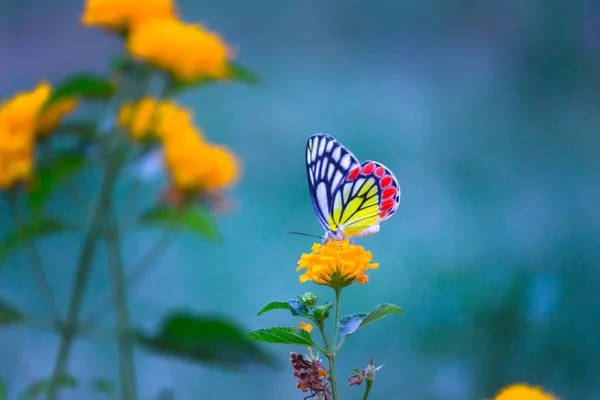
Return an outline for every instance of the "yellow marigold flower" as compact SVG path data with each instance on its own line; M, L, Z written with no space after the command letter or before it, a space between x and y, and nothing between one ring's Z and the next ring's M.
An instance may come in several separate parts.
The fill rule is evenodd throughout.
M299 278L301 283L308 281L312 281L318 284L327 285L333 288L342 288L355 282L362 283L368 283L368 276L364 273L369 269L376 269L380 265L375 263L371 264L372 256L371 252L367 251L361 246L355 245L350 243L348 238L338 241L332 240L328 241L324 244L319 244L315 243L312 248L312 253L302 255L298 263L297 271L307 269Z
M192 114L189 110L171 101L158 101L152 98L146 97L135 103L127 103L122 106L119 112L119 125L130 133L130 135L136 139L143 139L151 135L163 138L170 136L180 136L183 131L188 132L195 131ZM200 132L196 132L197 137Z
M153 19L137 25L131 30L127 44L129 52L134 56L169 72L178 79L184 81L206 78L224 78L228 72L228 61L232 56L232 52L217 34L208 31L201 25L187 24L174 19Z
M209 190L207 191L221 190L229 187L237 181L239 173L238 162L235 156L226 147L203 142L196 131L183 131L176 135L163 137L166 163L171 173L174 185L179 189L184 191Z
M309 334L313 329L313 325L309 323L300 322L299 325L300 328L308 332Z
M175 3L171 0L87 0L82 18L82 23L87 26L99 26L118 31L126 30L131 26L144 21L156 18L175 18Z
M46 82L42 82L32 91L20 93L0 105L0 187L7 188L17 183L29 180L33 170L34 148L36 137L49 132L57 126L63 116L74 109L76 103L71 100L59 101L40 114L43 106L51 95L52 87Z
M497 394L494 400L559 400L559 399L549 394L544 392L541 388L537 387L530 386L526 384L521 383L510 386L503 389Z

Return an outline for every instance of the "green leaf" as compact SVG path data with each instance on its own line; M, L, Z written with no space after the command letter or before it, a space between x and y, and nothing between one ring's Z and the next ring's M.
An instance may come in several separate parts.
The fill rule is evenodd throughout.
M3 326L17 323L23 320L23 315L16 309L12 306L6 302L0 299L0 326Z
M298 299L293 299L286 302L290 305L290 310L293 316L304 316L310 314L310 309L303 303Z
M34 383L25 389L22 393L19 398L22 400L32 400L37 399L48 391L51 380L41 380ZM72 375L64 374L59 376L57 382L59 387L72 389L77 388L78 384L76 379Z
M150 210L141 215L139 220L140 224L148 226L157 226L177 228L199 235L207 239L215 242L220 239L220 235L213 217L209 212L198 208L187 208L183 210L177 210L165 207L161 207Z
M33 188L29 193L27 199L29 208L36 213L41 209L60 182L73 175L85 165L86 160L83 156L71 153L66 153L58 156L49 164L39 169Z
M20 246L30 241L64 231L71 228L59 220L41 217L40 217L10 233L5 237L0 239L0 262L8 256L9 254Z
M8 392L5 383L2 381L0 381L0 400L7 400L8 398Z
M274 328L258 329L250 332L246 335L251 340L268 343L283 344L295 344L309 346L316 346L311 337L310 333L298 327L272 327Z
M165 319L159 332L155 335L139 333L137 339L139 344L151 351L200 363L210 364L226 368L237 368L251 364L274 365L274 360L271 354L266 352L245 337L243 330L235 324L227 320L215 316L180 314L171 314Z
M68 98L107 98L112 96L115 90L114 86L101 75L90 73L79 73L70 76L55 87L50 97L43 106L43 109L46 109L58 101Z
M117 389L115 383L107 379L97 378L99 379L94 379L91 383L92 390L97 393L102 394L106 396L111 399L117 399Z
M305 305L298 299L293 299L285 301L275 301L269 303L265 306L258 312L257 317L269 311L280 309L285 309L290 311L293 316L305 316L310 314L310 309Z
M260 83L260 79L258 75L252 71L236 63L232 63L229 67L229 71L228 78L237 81L253 85Z
M264 306L257 314L257 316L259 316L265 313L273 310L282 309L291 310L291 308L288 302L282 301L273 301Z
M402 308L392 304L380 304L370 313L364 313L349 315L342 318L339 322L338 329L339 329L340 339L345 339L345 337L354 333L359 329L380 319L386 316L404 311Z

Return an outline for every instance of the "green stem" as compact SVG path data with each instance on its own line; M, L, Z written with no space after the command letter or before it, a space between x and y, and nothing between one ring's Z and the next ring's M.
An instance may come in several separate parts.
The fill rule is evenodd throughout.
M363 400L367 400L368 398L369 393L373 382L372 380L366 380L366 384L365 391L363 396Z
M66 322L61 331L61 340L58 353L52 373L48 391L48 400L56 400L58 395L60 377L66 372L68 362L77 330L78 320L84 296L91 271L93 258L96 245L102 233L102 225L109 206L113 187L116 179L117 171L116 166L110 164L106 166L100 191L99 200L94 210L84 238L81 252L78 259L75 277L70 298Z
M54 324L56 328L59 328L61 324L60 316L54 301L54 297L52 291L47 275L44 269L42 259L32 239L26 239L26 252L29 265L37 285L38 290L43 297ZM23 225L25 221L18 206L18 200L16 192L9 192L8 198L8 202L16 223L17 229Z
M338 340L338 329L340 308L340 304L341 288L336 288L335 291L335 309L334 330L334 348L338 348L337 338Z
M331 349L329 362L330 362L331 385L332 387L332 400L339 400L339 397L337 385L337 381L335 371L335 360L337 348L338 332L339 317L340 309L340 302L341 288L335 288L335 314L334 321L333 348Z
M160 258L168 249L172 242L172 229L167 227L153 246L131 269L131 271L126 279L128 284L133 288L148 271L154 267ZM83 330L92 329L95 323L100 323L105 314L108 310L112 298L108 296L99 301L90 313L82 327Z
M118 226L115 220L114 210L111 205L109 212L109 226L107 227L106 234L111 279L113 286L113 297L114 307L116 311L117 333L117 338L119 350L119 356L121 400L135 400L137 396L133 337L131 333L131 327L128 306L125 273L120 246Z

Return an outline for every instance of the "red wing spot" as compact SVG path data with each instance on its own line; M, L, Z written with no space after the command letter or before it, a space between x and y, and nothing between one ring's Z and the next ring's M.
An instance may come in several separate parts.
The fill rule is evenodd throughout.
M394 206L395 202L393 199L389 199L384 201L381 203L380 209L382 212L390 210L393 206Z
M363 167L361 173L364 175L368 175L372 173L375 168L375 166L374 164L370 162Z
M384 175L385 171L386 170L382 167L377 167L375 170L375 176L379 178L380 178Z
M382 188L385 188L392 184L392 177L389 175L387 175L382 178L381 179L380 184Z
M390 187L388 188L383 190L383 199L387 199L391 198L395 195L397 191L395 187Z
M387 211L383 211L385 212L381 212L379 215L380 220L381 219L385 219L388 215L389 213Z
M358 166L355 168L348 174L347 179L349 181L355 180L358 176L360 172L360 167Z

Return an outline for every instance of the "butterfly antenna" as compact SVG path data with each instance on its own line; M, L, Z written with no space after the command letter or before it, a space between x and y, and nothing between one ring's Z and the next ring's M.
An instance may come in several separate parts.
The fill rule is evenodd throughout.
M292 231L288 231L287 233L293 235L299 235L313 237L317 238L322 239L322 237L316 235L305 233Z

